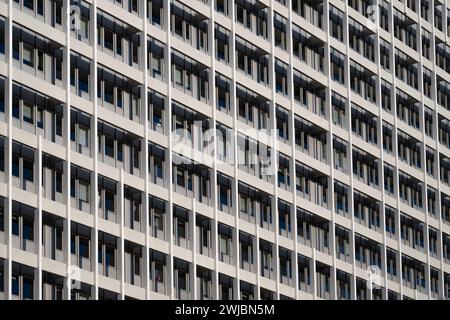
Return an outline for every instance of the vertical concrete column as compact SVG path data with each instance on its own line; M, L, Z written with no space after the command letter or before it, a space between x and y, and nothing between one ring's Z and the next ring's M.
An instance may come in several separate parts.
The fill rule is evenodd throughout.
M124 230L125 228L125 209L124 196L125 198L124 189L124 173L123 169L120 169L120 176L118 192L119 203L118 210L118 220L120 227L120 237L117 243L117 259L118 271L117 275L120 282L120 288L119 299L124 301L125 295L125 242L124 238L125 234ZM129 272L129 270L126 271Z
M97 57L97 51L98 35L96 25L97 27L97 0L93 0L90 9L90 32L89 36L92 47L93 60L91 62L90 67L91 81L89 89L90 89L90 96L93 102L93 112L91 118L91 123L90 130L91 135L90 140L91 152L94 164L94 170L93 181L91 182L91 186L94 190L94 222L93 235L91 239L93 246L93 266L92 271L94 274L93 299L98 300L99 294L99 274L98 257L99 259L98 242L99 238L98 231L99 219L98 206L99 200L98 191L98 153L100 141L97 134L98 130L98 113L97 84L98 80Z
M169 244L169 254L167 264L168 276L166 286L168 289L169 298L173 299L174 295L173 250L174 243L173 230L173 201L172 197L173 187L172 146L173 142L172 131L172 95L171 91L172 87L172 76L171 72L172 68L171 49L171 13L170 11L171 5L168 1L163 3L164 9L164 30L166 34L166 44L164 54L166 82L167 88L167 95L165 103L165 130L168 135L169 148L166 151L165 159L166 165L165 176L166 186L169 190L168 195L169 196L168 207L166 211L166 220L167 224L166 233Z
M189 274L190 276L190 287L187 289L190 290L189 294L189 298L196 300L201 298L197 296L197 262L196 264L197 258L196 259L197 251L197 247L198 239L196 231L196 201L194 196L192 201L191 208L191 212L189 215L189 230L188 234L190 235L190 239L188 239L191 245L190 244L189 248L192 252L192 262L190 265L191 269ZM193 191L196 192L195 186Z
M141 87L141 123L144 124L144 135L141 158L142 166L144 172L140 176L144 178L144 194L142 200L142 219L144 226L140 228L145 234L145 245L143 248L142 256L143 264L143 286L145 290L146 299L150 299L150 254L149 250L150 242L150 221L149 190L149 162L148 158L149 154L149 129L148 94L148 74L148 62L147 58L149 54L148 47L147 27L148 21L147 19L148 1L143 1L141 16L143 23L143 29L140 41L141 45L140 56L140 64L143 75L144 83Z
M274 19L273 0L270 0L269 5L267 18L268 34L268 40L271 45L270 47L268 72L269 74L269 85L271 92L271 99L269 111L269 117L271 121L268 127L271 131L270 143L271 153L271 165L274 169L269 180L273 185L273 193L271 207L272 205L272 220L274 223L274 227L273 231L275 234L274 252L275 262L275 271L276 275L275 279L276 283L276 290L274 298L279 300L280 296L280 282L281 284L280 271L279 244L279 224L278 201L278 150L277 145L278 141L278 137L276 133L276 106L275 101L276 97L275 68L275 54L274 50L275 46L274 33Z
M213 299L219 299L219 277L218 258L219 254L218 247L218 204L217 171L217 161L218 157L217 146L217 137L216 133L217 121L216 115L217 111L216 79L215 56L216 51L215 36L215 1L209 1L209 9L210 17L208 23L208 51L210 56L211 68L209 71L209 100L212 111L212 121L210 121L210 132L214 133L214 137L212 141L213 145L213 153L208 153L207 157L211 157L212 165L210 179L210 185L211 195L210 204L213 208L213 220L211 224L211 247L212 257L214 260L214 269L212 272L212 290L211 295Z
M63 190L64 202L66 206L65 217L63 227L63 249L66 266L66 278L65 287L63 291L63 299L67 300L71 300L71 285L72 281L71 264L71 211L71 158L70 135L70 125L71 121L70 116L70 93L70 44L71 38L70 29L71 31L70 18L71 11L70 8L70 1L63 2L63 15L62 19L65 36L65 45L63 49L63 87L65 91L65 98L63 112L63 137L65 149L65 159L63 171Z
M332 146L333 130L333 126L331 121L328 121L328 127L330 144L328 148L328 152L330 156L330 175L328 181L329 190L328 197L329 208L332 212L330 226L330 252L332 256L332 263L330 275L330 293L331 299L337 299L336 278L336 257L335 220L335 214L334 179L334 167L332 164L334 163ZM327 75L326 102L326 112L330 119L332 114L331 93L331 89L332 82L331 78L330 49L330 41L331 37L328 31L330 27L330 22L328 18L329 14L330 6L329 0L325 0L323 7L323 29L326 34L326 42L324 50L324 67L325 75ZM348 128L351 122L350 116L346 111L347 117ZM314 295L317 299L317 290ZM347 152L349 149L348 144L347 146ZM350 166L351 162L349 162Z
M431 97L433 101L433 108L434 112L433 121L433 130L434 138L438 140L439 130L439 116L438 112L440 107L437 102L437 84L438 86L436 68L436 52L435 50L436 46L435 29L432 27L430 46L432 67L432 75L431 84L433 89ZM436 215L439 225L438 242L441 246L442 242L442 236L443 224L441 202L441 178L440 151L440 143L437 141L435 145L435 155L436 157L434 161L435 169L435 174L437 182L436 199ZM445 279L443 253L442 247L440 247L438 253L440 256L439 285L439 299L443 299L445 296L444 287L445 289ZM435 24L435 15L430 13L431 20L430 22L433 27ZM430 0L430 8L435 8L435 0ZM446 19L443 24L446 25L447 21ZM448 8L449 4L447 1L446 5ZM446 12L445 18L447 14L447 10L443 10Z
M37 201L38 205L35 214L34 226L35 232L35 237L37 260L37 267L35 271L35 287L34 300L42 300L42 290L43 284L42 267L42 263L43 247L42 242L43 234L42 236L43 225L42 202L42 195L43 191L42 184L42 136L38 134L37 139L37 145L38 147L35 153L36 165L36 189L38 192L37 197Z
M5 240L7 248L7 258L4 263L4 292L6 300L12 300L12 294L11 288L12 284L12 199L13 195L12 184L12 130L13 126L12 117L12 101L13 93L12 89L13 67L12 44L13 46L13 0L8 1L8 16L5 23L5 38L6 40L5 57L8 64L8 75L5 81L5 118L7 125L7 137L5 140L5 174L7 186L7 196L5 200L4 207L5 231Z

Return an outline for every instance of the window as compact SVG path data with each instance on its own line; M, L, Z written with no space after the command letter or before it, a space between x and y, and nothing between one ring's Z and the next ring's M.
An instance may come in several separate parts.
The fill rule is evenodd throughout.
M89 73L87 72L79 72L79 89L84 92L88 93L89 91Z
M132 0L131 3L131 10L134 12L138 12L138 0Z
M123 143L119 141L117 143L117 160L119 161L123 161Z
M107 136L105 138L105 155L109 156L110 157L114 157L114 140L111 138Z
M111 30L105 29L104 30L104 47L110 50L113 50L113 41L114 35ZM118 47L119 49L119 46Z
M27 159L23 159L23 178L28 181L33 182L34 180L34 165L33 161Z
M105 82L104 85L104 98L105 102L107 102L111 104L114 104L114 89L113 85L107 82Z
M122 55L122 41L123 41L121 36L118 34L116 34L116 51L117 55Z
M82 201L88 203L89 201L89 186L83 182L80 182L79 187L79 197L80 201Z
M183 238L186 239L186 222L181 219L177 219L177 235L179 238Z
M192 74L190 72L186 72L186 88L187 90L191 90L192 87L190 86L192 86L191 83Z
M154 162L155 172L156 177L161 178L163 178L163 164L161 159L159 159L155 158Z
M18 177L20 177L20 169L19 165L20 161L19 156L17 154L13 154L12 168L12 172L13 176Z
M225 42L221 41L219 41L217 45L218 58L219 62L221 60L225 60Z
M241 23L242 24L244 24L244 8L242 6L238 5L236 6L237 14L237 21Z
M0 212L0 231L4 231L4 217L5 219L3 209L1 209ZM0 284L1 286L1 282Z
M98 263L101 263L102 265L103 261L103 247L99 242L98 247Z
M226 14L225 11L225 0L216 0L216 10L221 13Z
M263 253L262 259L263 257L263 267L265 270L269 270L270 266L271 268L270 259L271 261L271 256L269 252L265 251Z
M183 31L182 33L183 27L183 20L178 16L174 16L175 32L177 35L182 36L183 36Z
M56 236L56 249L58 250L62 250L62 229L58 229L60 228L56 229L55 234L56 232L55 238Z
M12 234L18 236L19 236L19 217L17 215L13 215L12 220Z
M54 17L55 23L61 25L62 19L62 6L59 6L55 4L54 8L53 6L54 13Z
M162 4L157 3L157 1L151 1L151 20L154 25L161 25L161 8Z
M237 52L238 58L238 68L245 71L245 58L244 54L240 51Z
M178 289L182 290L186 290L187 288L187 273L185 271L179 270L178 271Z
M151 63L153 74L153 76L157 75L161 75L161 58L153 54L152 56Z
M62 115L58 115L57 113L56 118L56 135L61 136L62 136Z
M27 103L24 103L23 106L23 119L26 123L27 122L31 124L34 124L33 110L34 108L33 106Z
M184 187L185 187L185 182L184 171L180 169L178 169L177 172L177 185Z
M55 62L55 78L59 80L62 80L62 59L57 58Z
M106 247L105 253L106 265L111 267L115 267L115 250L113 247L107 246Z
M80 237L79 240L79 255L84 258L89 259L89 239L82 237Z
M31 67L34 67L34 49L24 44L23 49L23 63Z
M44 125L44 113L43 109L39 108L38 107L37 114L37 127L43 129Z
M220 187L220 203L221 207L226 206L228 206L228 195L227 191L224 187Z
M202 240L203 240L202 242L203 246L208 247L209 247L209 246L208 242L209 244L208 230L206 227L202 228Z
M13 58L17 60L19 60L20 55L19 54L19 40L16 38L14 38L13 41Z
M158 127L162 127L162 110L159 108L154 108L153 111L153 124L155 128Z
M139 147L134 147L133 150L133 165L135 168L139 168L140 163L139 154Z
M23 6L31 10L34 10L34 0L24 0L23 2Z
M183 71L180 67L176 66L175 67L175 80L176 84L183 86Z
M19 119L20 111L19 102L19 98L17 96L13 96L12 114L12 116L18 119Z
M121 88L117 88L116 93L117 91L117 107L122 108L123 106L123 90Z
M33 224L34 224L33 220L28 219L24 218L23 221L23 239L31 241L34 241L34 231Z
M240 195L239 202L240 202L239 204L240 212L247 213L247 198L242 196L243 195Z
M87 39L89 37L88 32L88 21L83 17L81 17L80 20L80 24L79 35L82 37Z
M132 46L132 50L133 62L134 63L138 64L139 48L138 43L134 42L133 42Z
M134 221L139 222L140 220L140 206L139 202L135 201L133 201L133 217Z
M71 244L70 242L71 248L71 254L75 254L76 253L75 242L75 236L73 233L71 236ZM100 254L99 255L100 257Z
M0 292L4 292L4 279L3 270L0 270Z
M12 293L13 295L18 296L19 294L19 276L15 275L13 275L12 278L12 289L11 287Z
M154 226L159 230L163 230L163 213L161 212L155 212L154 217Z
M107 211L114 212L115 210L115 204L114 197L115 197L114 193L107 191L105 191L105 210Z
M136 255L134 257L134 274L139 275L140 275L140 257Z
M44 70L44 53L42 51L38 50L37 49L38 57L38 70L43 72Z
M85 128L81 128L81 126L78 130L79 137L79 141L78 142L80 146L87 148L89 144L88 141L88 130Z
M229 255L229 253L228 238L226 236L222 235L221 234L220 241L220 251L222 255Z
M164 267L161 263L157 262L155 264L155 280L158 282L163 282L164 280Z

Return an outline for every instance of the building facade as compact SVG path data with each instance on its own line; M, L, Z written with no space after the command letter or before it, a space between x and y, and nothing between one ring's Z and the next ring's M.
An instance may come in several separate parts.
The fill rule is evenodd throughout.
M0 0L0 299L450 299L450 1L444 0Z

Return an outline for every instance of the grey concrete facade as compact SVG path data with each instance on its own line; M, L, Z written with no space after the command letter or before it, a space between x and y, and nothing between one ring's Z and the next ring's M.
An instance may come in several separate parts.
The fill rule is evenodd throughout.
M450 299L450 2L446 0L148 0L0 0L0 300L25 299ZM202 154L209 144L198 140L213 130L213 161L177 154L180 143ZM262 159L269 159L274 171L267 175ZM180 139L171 133L178 129L190 133ZM376 270L372 279L367 270ZM226 142L217 138L223 132Z

